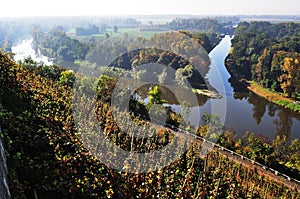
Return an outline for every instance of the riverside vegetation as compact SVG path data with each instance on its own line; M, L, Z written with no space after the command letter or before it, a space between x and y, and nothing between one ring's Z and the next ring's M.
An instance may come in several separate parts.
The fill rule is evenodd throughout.
M250 80L256 81L257 85L251 85L249 88L255 92L255 87L260 86L277 94L277 97L270 97L264 92L256 92L277 104L298 112L300 111L300 107L296 101L299 100L300 66L300 44L299 35L300 25L297 23L282 23L272 24L268 22L253 22L249 23L245 22L241 22L238 26L235 32L235 36L232 42L232 48L230 54L227 58L226 63L227 68L234 78Z

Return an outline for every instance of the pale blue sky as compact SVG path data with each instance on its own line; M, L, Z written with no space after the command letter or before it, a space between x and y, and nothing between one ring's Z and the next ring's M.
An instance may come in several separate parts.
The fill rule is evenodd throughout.
M63 16L102 15L119 15L162 14L182 14L205 15L213 15L217 14L221 15L254 14L258 15L263 14L275 14L300 15L300 0L210 0L206 1L198 0L83 0L79 1L55 0L15 0L13 1L5 1L1 2L1 8L0 17L25 16L49 16L53 15L58 16Z

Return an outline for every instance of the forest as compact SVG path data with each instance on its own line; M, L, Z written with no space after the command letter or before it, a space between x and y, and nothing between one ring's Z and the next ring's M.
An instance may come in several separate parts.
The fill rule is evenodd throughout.
M232 48L230 54L227 58L226 65L230 72L235 76L255 81L262 86L271 90L272 91L282 93L287 96L295 99L299 99L300 86L300 67L299 63L300 53L300 42L299 38L300 26L298 23L281 23L273 24L269 22L253 22L249 23L245 22L241 22L238 26L235 32L235 36L232 42Z
M189 82L193 88L198 89L204 87L206 88L204 79L209 69L210 61L207 53L213 49L209 37L204 33L194 33L186 31L181 31L175 34L170 32L155 34L148 39L138 36L137 37L124 34L120 37L101 39L96 42L94 40L86 41L80 41L67 36L62 27L56 27L47 33L45 33L38 28L33 31L33 39L34 47L40 49L43 54L61 60L68 61L70 69L76 71L80 68L85 68L99 72L100 68L104 66L112 66L127 70L132 69L142 64L153 63L157 63L170 66L176 71L178 80L182 74L188 77ZM200 64L191 65L198 60ZM186 43L192 43L186 47ZM159 75L159 71L153 71ZM152 46L156 46L156 48L149 48ZM169 51L159 49L169 49ZM199 65L196 70L196 65ZM160 41L167 41L166 43ZM187 57L182 56L187 55Z

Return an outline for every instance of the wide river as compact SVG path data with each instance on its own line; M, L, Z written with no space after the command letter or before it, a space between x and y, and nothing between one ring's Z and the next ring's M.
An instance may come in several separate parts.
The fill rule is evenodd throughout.
M207 76L209 83L218 90L218 91L223 97L220 99L212 99L204 101L201 105L192 109L192 114L201 114L205 112L210 113L214 110L213 113L218 113L223 121L225 126L234 130L238 136L242 136L247 131L266 136L273 140L276 135L285 135L291 138L300 138L300 114L298 114L280 107L271 103L251 92L233 85L229 81L230 75L227 71L224 64L225 59L231 47L231 39L229 36L225 36L219 44L211 51L209 55L212 61L211 67ZM43 61L49 64L47 57L41 56L42 55L37 56L31 46L32 40L27 40L12 48L13 52L19 54L14 59L20 59L29 55L36 61ZM199 121L192 121L192 123L199 124ZM178 106L174 105L172 105L176 109L180 108ZM190 117L193 118L200 118L198 117Z

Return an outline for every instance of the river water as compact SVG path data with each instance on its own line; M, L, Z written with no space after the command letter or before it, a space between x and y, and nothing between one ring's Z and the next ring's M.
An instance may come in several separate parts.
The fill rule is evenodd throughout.
M34 61L46 63L44 64L49 65L53 64L53 63L48 57L44 56L39 52L41 51L36 52L32 47L32 43L33 39L29 39L27 40L22 40L22 42L17 45L12 47L12 51L15 55L14 56L14 60L16 61L23 60L28 57L30 56Z
M209 55L212 61L210 69L207 75L208 82L223 96L221 99L210 99L199 102L199 106L191 109L191 123L198 125L200 121L193 121L193 117L199 119L204 112L211 113L216 113L220 115L225 127L235 130L235 131L238 136L242 136L247 131L257 134L261 134L270 138L270 139L274 139L276 135L285 135L291 138L300 138L300 114L284 109L267 101L253 93L229 82L230 75L226 69L224 63L231 46L231 39L229 36L225 36L219 44L211 51ZM31 46L32 40L26 40L11 49L15 54L15 60L23 59L29 55L36 61L42 61L49 65L53 63L46 57L35 53ZM181 108L177 105L172 106L176 111ZM194 116L200 113L200 115Z
M237 135L242 136L244 132L249 131L257 134L261 134L270 138L270 139L274 139L276 135L285 135L292 138L300 138L300 115L291 111L282 108L269 102L253 93L229 82L230 75L226 69L224 64L226 56L227 56L231 46L231 38L227 35L210 53L209 55L213 62L207 77L211 85L215 87L222 96L223 104L226 105L226 111L224 116L225 120L224 126L235 130ZM213 100L219 100L221 99L212 99L212 100L208 100L206 104L200 107L200 112L209 112L211 108ZM215 78L221 73L221 78Z

